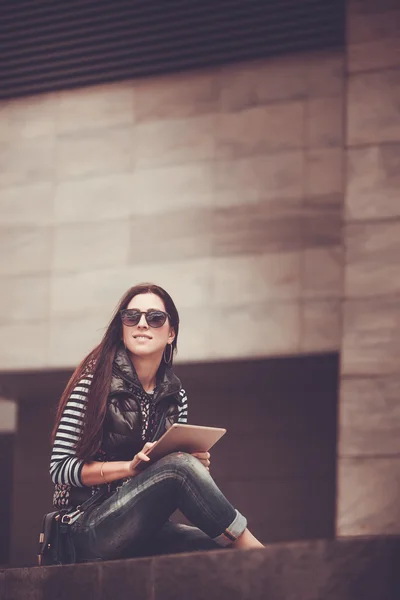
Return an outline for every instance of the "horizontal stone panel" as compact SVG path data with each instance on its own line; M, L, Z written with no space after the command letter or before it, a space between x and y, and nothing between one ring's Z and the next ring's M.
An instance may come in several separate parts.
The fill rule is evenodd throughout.
M127 265L130 245L130 224L127 219L106 222L66 224L55 227L54 236L54 249L52 255L52 266L54 271L86 271L97 268L118 267Z
M343 203L344 183L343 170L344 172L344 154L342 148L323 148L306 151L305 180L305 186L304 193L308 202L315 197L335 196L340 196L340 202Z
M133 182L133 173L125 174L112 174L95 177L65 181L55 185L54 198L54 221L59 224L76 222L80 223L85 222L89 223L127 218L134 212L135 202Z
M400 295L400 218L392 222L384 221L373 223L355 223L347 225L344 232L346 252L345 288L345 297L350 298L361 298Z
M216 152L216 133L217 115L202 115L184 119L165 119L158 121L140 123L133 129L134 163L139 168L149 168L167 165L175 165L189 163L194 163L214 160Z
M219 108L220 89L219 72L216 68L215 70L181 74L164 77L149 78L135 82L135 114L137 122L152 121L174 118L185 118L202 114L218 112Z
M256 156L234 160L220 161L216 162L214 168L215 194L215 204L227 206L238 204L248 204L261 201L292 199L299 199L303 196L304 174L304 157L302 151L291 151L267 155Z
M391 144L361 148L352 148L347 151L347 190L345 200L346 220L376 219L400 216L399 190L400 186L400 143Z
M394 458L339 458L338 467L338 487L337 532L338 536L377 535L392 535L400 533L400 524L398 499L400 492L400 457Z
M131 192L132 215L152 215L153 220L158 220L159 216L174 210L199 207L210 207L214 205L214 196L213 192L214 178L213 168L210 163L179 165L150 169L136 169L133 174L133 186Z
M49 316L49 308L50 274L43 276L37 274L32 276L16 275L7 277L0 277L0 325L5 325L10 324L16 321L20 322L33 323L40 321L45 321Z
M0 191L0 221L3 226L25 225L40 226L51 224L54 220L54 185L52 182L32 183L27 185L5 188Z
M275 299L292 300L298 299L300 294L300 262L298 252L283 252L276 254L267 254L240 256L218 257L212 258L209 266L212 279L212 306L224 306L228 307L238 305Z
M214 308L212 314L211 329L209 343L209 359L241 358L246 357L251 358L298 353L300 341L300 310L298 302L282 301L272 301L229 307Z
M348 86L347 145L352 146L364 144L377 144L385 142L397 142L400 138L400 70L396 69L375 72L355 74L349 77Z
M132 82L116 82L112 84L87 87L60 91L56 117L57 134L63 134L95 129L107 128L120 125L134 125L134 87Z
M219 116L216 123L217 129L217 142L216 155L218 159L233 159L260 154L271 153L299 148L303 147L304 107L304 102L288 102L277 104L271 104L256 107L236 112L227 112Z
M300 351L305 353L340 351L342 338L342 323L341 304L340 300L306 300L301 307L301 326Z
M327 246L325 247L307 248L303 250L302 259L301 296L306 299L321 299L325 298L332 299L341 297L343 293L343 252L341 246Z
M0 275L26 275L36 273L49 273L51 265L53 246L53 229L50 227L38 227L16 226L14 227L4 227L0 229Z
M400 337L398 333L400 329L400 309L397 301L391 301L377 299L367 300L348 300L344 302L343 308L344 322L342 350L342 375L388 375L398 373L399 367L400 345Z
M347 457L363 457L385 455L400 456L400 376L383 377L343 378L341 384L341 393L339 417L340 430L339 437L339 455Z
M49 324L47 320L45 321L0 324L0 370L13 370L38 369L48 366L48 340Z
M88 132L59 135L56 140L56 172L58 181L67 180L71 178L125 172L131 172L133 165L133 138L132 131L126 128L118 127L119 128L99 129Z
M281 101L295 100L305 98L307 94L307 84L305 78L305 64L308 57L301 55L288 56L247 62L223 67L220 72L221 92L221 107L222 111L242 110L251 107Z
M309 148L320 148L340 146L343 144L344 128L344 99L342 95L324 98L311 98L306 102L305 135L305 146Z
M2 145L2 150L0 154L0 188L16 186L41 182L45 182L54 181L56 164L55 155L55 139L47 137L32 138L34 139L13 140L10 142Z
M101 308L94 307L93 311L84 315L71 316L67 317L52 316L49 322L49 327L48 346L46 356L46 365L49 367L60 368L75 368L81 361L101 340L106 330L110 315L110 311L101 310Z
M0 144L11 143L36 138L50 138L54 137L56 130L55 124L56 122L57 94L41 94L12 99L1 103L0 108Z

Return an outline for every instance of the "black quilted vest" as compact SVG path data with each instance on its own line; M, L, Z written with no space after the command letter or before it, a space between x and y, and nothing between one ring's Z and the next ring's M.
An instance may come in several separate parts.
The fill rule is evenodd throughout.
M142 437L142 419L140 407L137 397L137 392L143 389L132 364L123 345L118 348L114 361L112 377L103 426L103 432L101 449L104 453L107 460L128 460L133 459L134 455L141 450L144 444ZM155 426L151 441L158 439L178 418L179 410L181 382L173 372L172 367L162 364L157 375L157 383L153 399L156 409Z

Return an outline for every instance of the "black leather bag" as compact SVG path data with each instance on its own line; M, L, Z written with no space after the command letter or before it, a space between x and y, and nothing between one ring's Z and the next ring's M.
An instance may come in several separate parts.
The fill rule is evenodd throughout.
M44 515L41 532L39 538L38 565L57 565L74 563L76 560L75 549L73 543L70 526L68 522L68 510L62 510L49 513Z
M78 516L90 507L95 504L109 492L108 486L104 486L91 497L75 509L63 509L45 514L43 518L42 527L39 538L38 564L44 566L70 564L76 562L76 554L72 536L71 525Z

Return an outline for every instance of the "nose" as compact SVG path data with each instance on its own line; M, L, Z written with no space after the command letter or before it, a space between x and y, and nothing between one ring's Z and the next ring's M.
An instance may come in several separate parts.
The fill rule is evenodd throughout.
M147 321L146 322L145 314L141 314L141 317L139 322L137 326L141 328L146 328L147 330L148 326Z

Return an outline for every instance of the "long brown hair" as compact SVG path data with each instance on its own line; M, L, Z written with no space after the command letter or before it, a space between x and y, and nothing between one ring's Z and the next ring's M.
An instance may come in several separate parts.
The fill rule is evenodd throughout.
M142 283L132 287L124 294L116 308L102 340L82 361L74 371L59 401L52 437L53 443L66 404L74 388L80 379L89 374L93 374L93 379L89 388L82 434L76 446L76 453L79 458L87 460L97 452L101 444L103 420L105 415L108 395L111 381L113 361L122 337L122 324L119 313L120 310L127 308L132 298L140 294L152 293L160 297L163 301L167 312L170 316L170 324L174 329L175 337L172 343L172 351L171 365L173 359L173 355L177 350L177 342L179 330L179 316L175 305L169 294L161 287L151 283Z

